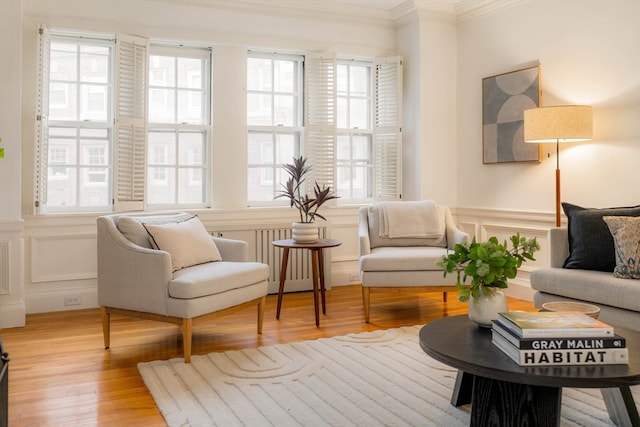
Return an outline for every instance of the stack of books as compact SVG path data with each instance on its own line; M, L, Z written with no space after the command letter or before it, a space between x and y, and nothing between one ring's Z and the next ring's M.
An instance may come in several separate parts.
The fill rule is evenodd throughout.
M579 312L500 312L499 319L492 322L492 342L513 360L522 366L567 365L585 365L628 364L628 353L625 338L616 334L612 326Z

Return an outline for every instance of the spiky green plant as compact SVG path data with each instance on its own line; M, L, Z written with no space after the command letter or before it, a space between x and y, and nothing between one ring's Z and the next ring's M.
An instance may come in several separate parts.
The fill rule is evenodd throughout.
M510 237L512 248L508 249L506 240L501 245L496 237L492 237L486 242L478 243L474 237L471 243L456 244L452 253L442 257L436 264L444 270L444 278L449 273L456 272L457 276L458 299L463 302L471 298L475 298L481 293L491 293L497 288L508 288L507 280L515 278L522 263L528 260L535 260L533 254L541 248L535 238L528 239L518 233ZM471 277L471 282L467 285L466 280Z

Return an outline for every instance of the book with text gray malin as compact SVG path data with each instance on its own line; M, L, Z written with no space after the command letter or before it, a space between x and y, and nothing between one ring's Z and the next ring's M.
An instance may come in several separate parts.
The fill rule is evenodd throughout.
M614 336L614 327L580 312L515 312L500 312L498 321L501 325L517 334L521 338L543 338L566 337L610 337Z
M599 365L622 364L628 364L628 348L580 349L540 350L522 350L517 348L507 340L500 333L492 332L492 343L501 350L515 362L521 366L569 365Z
M588 349L611 348L622 348L626 347L626 339L622 336L616 334L610 337L569 337L547 338L521 338L514 332L503 326L499 321L492 320L492 331L498 333L519 349L530 350L549 350L572 349Z

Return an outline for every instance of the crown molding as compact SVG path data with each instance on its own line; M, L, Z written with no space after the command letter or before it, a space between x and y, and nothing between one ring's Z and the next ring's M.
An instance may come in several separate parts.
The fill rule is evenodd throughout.
M377 7L364 6L356 2L336 0L234 0L154 0L160 2L184 6L189 5L208 9L251 14L257 15L287 17L305 19L320 19L337 22L388 27L393 27L393 21L391 9L383 7L381 2Z
M528 2L530 0L502 0L498 1L494 0L460 0L455 2L455 9L458 23L497 13L502 11Z

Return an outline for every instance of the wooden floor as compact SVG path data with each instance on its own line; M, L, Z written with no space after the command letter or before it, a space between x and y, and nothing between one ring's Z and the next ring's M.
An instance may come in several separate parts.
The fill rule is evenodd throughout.
M112 425L164 426L165 423L136 368L137 362L182 357L180 329L174 325L112 315L111 349L104 349L99 308L74 311L28 315L26 327L0 330L0 337L11 360L9 366L9 426ZM312 292L285 294L280 321L275 319L276 296L268 296L263 335L256 335L256 310L249 307L228 310L218 315L209 316L194 322L193 355L198 354L343 335L347 333L391 328L406 325L423 324L440 317L467 313L467 304L457 302L455 293L448 294L448 303L443 303L441 293L398 293L372 294L371 324L364 323L360 285L335 287L327 293L327 315L321 315L320 328L315 327ZM509 299L510 310L534 310L530 302Z

